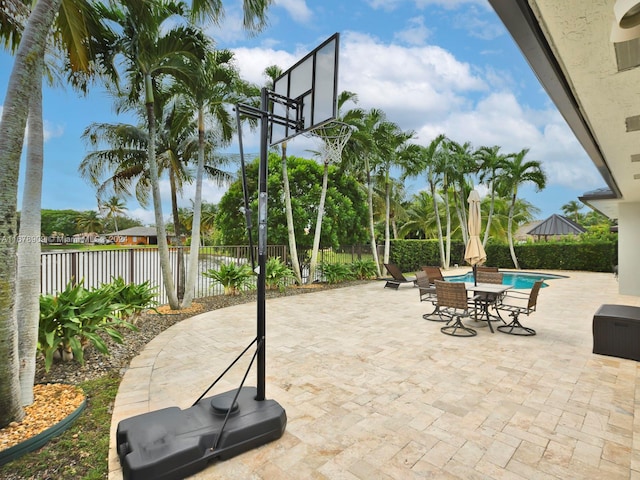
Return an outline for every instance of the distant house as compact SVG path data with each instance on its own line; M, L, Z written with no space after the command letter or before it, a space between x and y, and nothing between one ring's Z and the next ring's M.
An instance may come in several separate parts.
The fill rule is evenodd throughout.
M526 233L538 240L544 239L545 241L551 238L558 238L566 236L578 235L586 231L582 226L564 216L553 214L548 218L529 229Z
M118 245L127 245L131 246L140 245L157 245L157 229L154 227L134 227L126 229L120 231L107 234L107 238L111 240Z
M107 239L118 245L132 246L139 245L157 245L157 229L154 227L134 227L122 230L117 232L113 232L105 235ZM172 245L177 243L175 235L167 235L167 242ZM186 237L183 234L182 238L183 244Z

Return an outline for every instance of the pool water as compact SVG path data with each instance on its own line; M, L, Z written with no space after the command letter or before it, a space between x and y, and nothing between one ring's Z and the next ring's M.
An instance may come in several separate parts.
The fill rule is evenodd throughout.
M501 272L503 275L503 284L507 285L511 285L516 289L531 289L537 280L546 280L562 278L567 278L559 275L530 272ZM474 282L473 272L469 272L466 274L446 277L446 280L454 282ZM548 286L544 281L541 287L542 289Z

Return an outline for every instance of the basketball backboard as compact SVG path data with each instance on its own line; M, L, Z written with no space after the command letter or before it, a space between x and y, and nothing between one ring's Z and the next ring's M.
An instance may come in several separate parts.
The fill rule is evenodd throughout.
M335 118L337 114L337 93L339 38L339 34L335 33L280 76L274 81L273 90L269 95L269 111L272 120L270 128L270 145L274 145L299 134L317 127Z

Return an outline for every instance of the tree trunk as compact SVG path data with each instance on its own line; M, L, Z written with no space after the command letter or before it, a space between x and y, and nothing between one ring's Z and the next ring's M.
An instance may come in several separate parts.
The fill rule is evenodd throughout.
M445 210L446 216L446 240L445 261L444 268L447 269L450 267L451 235L451 215L449 203L449 197L448 186L445 184L444 191Z
M520 269L520 267L515 253L513 241L512 226L513 228L513 217L515 208L516 196L515 191L512 196L512 201L509 209L508 220L508 227L507 231L509 247L512 260L514 264L514 269Z
M157 237L159 257L163 280L170 308L177 310L180 306L177 297L171 269L167 237L163 216L159 183L159 178L157 161L155 151L156 131L152 83L150 75L145 75L145 90L149 137L148 154L149 172L152 191Z
M302 284L302 278L299 261L297 253L297 247L293 219L291 199L290 188L288 176L287 161L287 156L286 151L287 147L286 142L282 142L282 168L283 186L285 205L290 253L293 270L298 284Z
M390 222L390 185L388 171L385 180L385 234L384 259L384 263L389 263L390 249L390 230L389 226Z
M438 231L438 235L440 256L440 264L443 268L445 264L445 256L444 241L442 231L442 227L441 220L439 214L439 210L436 197L436 191L434 182L429 182L431 191L432 199L434 206L434 212Z
M37 63L44 53L47 36L56 14L60 6L61 0L41 0L36 3L28 20L16 55L5 98L0 126L0 218L0 359L0 429L11 422L21 420L24 415L20 399L18 336L18 328L14 312L16 268L16 227L17 189L19 178L19 168L30 99L34 84L37 80Z
M178 302L181 303L184 297L185 283L185 268L184 255L181 238L182 234L177 201L177 189L174 170L170 167L169 171L170 189L172 213L173 219L175 240L177 248L177 264L176 268L177 272L177 286L176 284Z
M196 184L190 248L184 295L182 302L182 308L190 308L195 292L195 288L198 275L198 261L199 255L200 233L202 198L202 187L204 171L204 137L205 133L204 128L204 112L202 108L198 108L198 159L196 171Z
M36 81L31 96L29 110L27 149L24 192L22 200L19 237L20 241L17 248L18 258L15 313L18 324L19 346L21 402L23 406L31 405L34 401L33 390L35 376L39 318L40 268L41 247L40 243L41 227L41 202L43 163L42 85L42 62L35 74Z
M494 211L495 198L494 183L492 179L490 189L491 187L491 193L490 210L488 215L486 224L484 237L482 246L486 248L488 240L490 233L490 229L493 215Z
M375 227L373 205L373 188L371 180L368 161L366 161L367 188L368 198L368 206L370 238L371 244L372 253L376 266L377 272L377 276L380 277L382 276L375 237Z
M313 248L310 263L309 277L306 283L313 283L315 280L315 274L317 267L317 263L320 241L321 230L324 211L324 206L328 182L328 159L324 164L323 180L320 200L319 204L315 231L314 236Z

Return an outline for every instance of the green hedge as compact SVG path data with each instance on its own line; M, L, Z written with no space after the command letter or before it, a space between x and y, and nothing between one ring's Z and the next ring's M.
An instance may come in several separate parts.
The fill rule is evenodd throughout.
M438 240L428 239L430 240L392 240L390 251L390 262L396 264L404 272L410 272L420 270L423 265L441 265ZM453 241L451 247L451 264L464 264L464 244L459 241Z
M618 264L618 253L617 242L599 241L591 242L543 242L519 244L514 247L521 269L551 269L608 272L612 271L613 266ZM423 265L440 265L439 249L437 240L393 240L391 244L390 261L398 265L403 272L410 272L419 270ZM486 248L487 258L486 265L504 268L514 268L510 253L508 244L489 243ZM465 265L464 256L464 244L459 241L453 241L451 247L451 264Z

